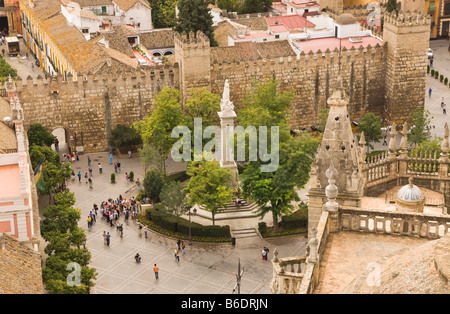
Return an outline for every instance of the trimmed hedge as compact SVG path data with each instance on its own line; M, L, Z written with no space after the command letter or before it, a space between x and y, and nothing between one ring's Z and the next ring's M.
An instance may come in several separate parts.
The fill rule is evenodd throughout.
M293 213L289 215L285 216L282 217L280 224L280 226L284 228L285 229L292 229L303 228L307 227L308 218L307 213L307 212L302 210L298 210Z
M177 218L174 216L161 211L156 209L150 209L146 211L146 218L154 223L154 224L171 232L178 232L182 234L189 235L189 221L185 219L180 217L178 220L178 231L177 228ZM231 237L230 228L228 225L224 226L204 226L195 222L191 222L191 235L194 237L222 237L229 238Z

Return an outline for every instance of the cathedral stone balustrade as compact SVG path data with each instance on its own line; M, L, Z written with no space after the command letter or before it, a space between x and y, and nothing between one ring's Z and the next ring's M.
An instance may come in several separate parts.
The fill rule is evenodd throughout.
M379 210L366 210L346 208L339 208L341 230L378 233L384 234L410 236L423 237L431 239L435 239L443 236L450 231L450 216L444 215L437 215L418 213L409 213L393 211Z

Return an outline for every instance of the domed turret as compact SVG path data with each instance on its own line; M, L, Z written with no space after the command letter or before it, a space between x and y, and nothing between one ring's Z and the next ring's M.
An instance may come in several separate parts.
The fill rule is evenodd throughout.
M404 186L398 191L396 199L397 210L405 212L423 212L424 206L425 197L419 187L413 184L413 180L411 176L408 184Z

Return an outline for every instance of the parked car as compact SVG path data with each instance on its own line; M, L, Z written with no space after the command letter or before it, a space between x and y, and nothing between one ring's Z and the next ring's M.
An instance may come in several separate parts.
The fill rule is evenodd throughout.
M428 59L432 58L434 55L433 51L430 47L428 50Z

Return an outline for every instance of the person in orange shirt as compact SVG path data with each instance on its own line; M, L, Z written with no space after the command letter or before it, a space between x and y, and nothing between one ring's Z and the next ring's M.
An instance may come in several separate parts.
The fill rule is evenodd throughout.
M155 278L158 279L158 275L159 269L155 263L153 269L155 274Z

